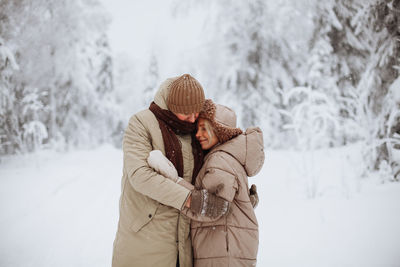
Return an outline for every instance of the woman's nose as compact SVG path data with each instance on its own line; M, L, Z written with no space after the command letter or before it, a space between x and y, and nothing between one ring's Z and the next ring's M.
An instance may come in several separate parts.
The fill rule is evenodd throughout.
M197 140L198 139L200 138L200 132L198 129L195 136Z

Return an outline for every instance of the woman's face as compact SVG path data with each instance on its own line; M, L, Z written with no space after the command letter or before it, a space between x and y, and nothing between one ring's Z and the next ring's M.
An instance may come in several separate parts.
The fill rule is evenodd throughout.
M196 135L197 140L199 141L201 146L203 150L208 150L218 143L218 139L214 132L210 129L210 134L207 130L206 125L206 119L200 118L199 118L197 123L198 129Z

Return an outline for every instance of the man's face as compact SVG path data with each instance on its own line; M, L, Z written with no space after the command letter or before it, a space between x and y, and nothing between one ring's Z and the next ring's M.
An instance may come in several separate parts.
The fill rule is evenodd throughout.
M184 114L180 113L174 113L178 119L182 121L186 121L192 123L194 123L198 117L199 115L199 113Z

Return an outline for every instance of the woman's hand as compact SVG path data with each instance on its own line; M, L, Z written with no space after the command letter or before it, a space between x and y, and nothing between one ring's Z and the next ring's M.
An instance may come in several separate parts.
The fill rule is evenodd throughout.
M200 216L204 216L212 218L218 218L224 215L228 212L230 204L229 202L221 197L217 196L219 190L223 189L223 184L219 184L217 188L216 193L212 193L205 189L197 190L193 190L191 196L190 200L189 205L190 210L196 214Z
M250 190L249 189L250 195L249 193L250 201L254 209L257 207L259 200L258 194L257 192L257 188L255 184L252 184Z

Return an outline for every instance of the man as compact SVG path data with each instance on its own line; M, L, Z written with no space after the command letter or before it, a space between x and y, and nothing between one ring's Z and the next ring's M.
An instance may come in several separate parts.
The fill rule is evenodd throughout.
M114 267L126 267L130 266L143 267L149 266L166 267L192 267L192 250L190 236L190 220L179 212L186 206L196 212L211 217L218 217L227 212L227 202L211 193L199 191L194 194L188 189L173 181L159 174L149 167L146 160L151 150L160 150L174 164L180 177L191 183L201 167L203 156L201 148L194 136L196 128L194 124L205 101L203 89L199 82L190 75L186 74L179 77L167 79L160 87L149 109L140 112L131 117L123 139L124 162L120 203L120 217L114 247L112 263Z

